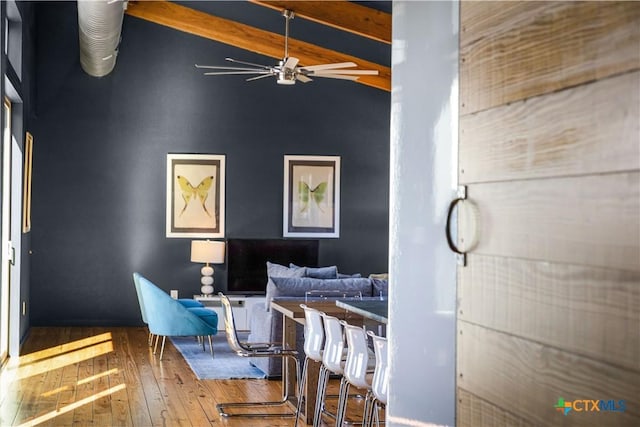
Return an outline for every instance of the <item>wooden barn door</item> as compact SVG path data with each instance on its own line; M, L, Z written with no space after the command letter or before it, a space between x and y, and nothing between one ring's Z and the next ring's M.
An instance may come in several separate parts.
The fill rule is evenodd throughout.
M458 244L470 239L466 231L477 227L478 240L467 256L467 266L458 269L457 426L623 426L640 425L640 191L640 2L461 2L460 61L459 183L466 186L468 200L477 207L477 215L460 216Z

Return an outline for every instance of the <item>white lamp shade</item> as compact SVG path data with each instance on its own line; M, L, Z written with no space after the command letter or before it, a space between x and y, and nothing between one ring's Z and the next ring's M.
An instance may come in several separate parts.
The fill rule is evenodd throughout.
M213 241L205 240L207 241L191 241L191 262L220 264L224 263L225 251L225 242Z

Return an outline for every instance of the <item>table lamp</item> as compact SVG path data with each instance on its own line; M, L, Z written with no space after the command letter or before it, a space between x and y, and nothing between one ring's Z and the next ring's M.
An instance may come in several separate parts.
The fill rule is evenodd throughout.
M201 293L204 295L209 295L213 293L214 289L213 285L214 281L213 275L214 271L213 267L208 264L220 264L224 263L225 249L225 242L205 240L207 241L191 241L191 262L205 263L201 270L202 277L201 278Z

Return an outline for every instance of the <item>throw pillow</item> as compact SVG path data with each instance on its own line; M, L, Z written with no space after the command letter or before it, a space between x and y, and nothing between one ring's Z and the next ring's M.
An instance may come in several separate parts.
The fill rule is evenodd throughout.
M338 279L347 278L360 278L362 277L360 273L350 274L348 274L338 273L337 276Z
M266 264L268 277L304 277L306 273L304 267L300 267L292 265L289 267L267 261Z
M320 279L337 279L338 277L337 266L317 267L319 268L309 267L300 267L293 264L292 262L289 266L292 268L302 268L306 269L306 273L305 277Z
M267 261L266 263L268 280L266 291L266 308L268 312L270 309L270 302L273 297L273 295L275 288L273 284L272 277L297 278L305 277L306 273L306 269L303 267L298 267L296 266L292 268L277 264Z
M384 297L388 296L388 280L384 279L371 278L373 296L377 296Z

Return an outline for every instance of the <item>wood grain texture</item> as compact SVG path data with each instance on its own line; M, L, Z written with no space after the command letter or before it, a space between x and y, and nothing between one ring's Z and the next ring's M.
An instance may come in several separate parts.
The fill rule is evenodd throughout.
M582 266L478 255L469 255L467 266L458 270L458 319L548 345L635 371L640 373L640 272L597 268Z
M468 323L459 321L458 386L501 408L513 410L521 418L535 425L590 426L634 426L640 419L640 407L636 404L640 391L640 373L565 352L561 350ZM572 412L568 417L556 411L554 405L560 396L568 401L583 399L626 400L625 412Z
M155 426L189 426L198 427L223 425L229 427L290 427L293 420L276 418L220 418L215 407L221 402L278 400L281 396L281 381L274 380L198 380L188 366L180 353L167 341L162 363L147 345L147 328L51 328L33 327L22 349L20 358L0 371L0 425L70 426L74 425ZM362 412L362 404L348 405L348 419L357 419ZM337 381L332 379L328 393L337 393ZM104 352L104 342L112 344L112 350ZM278 413L282 408L267 409ZM95 343L91 340L100 337Z
M480 426L487 427L532 427L535 425L519 418L515 415L484 400L461 388L457 388L456 423L457 427L476 427Z
M162 1L141 1L130 2L125 14L191 34L213 40L280 60L283 56L285 41L282 35L259 29L243 24L211 15L170 2ZM378 70L378 75L361 75L356 82L387 91L391 91L391 68L352 56L294 39L289 38L288 47L290 56L297 57L300 61L300 65L312 65L328 63L353 62L360 68ZM225 58L220 58L220 66Z
M478 213L477 218L467 221L464 215L460 216L460 232L459 239L470 240L467 230L471 230L470 222L478 221L478 243L471 253L586 265L640 271L640 172L629 172L612 174L496 183L477 184L467 187L468 199L477 206Z
M640 170L640 72L632 72L589 84L460 117L459 162L459 180L461 185L482 182L633 170Z
M313 1L269 0L249 0L253 3L281 11L287 9L293 11L296 16L378 41L391 44L391 15L384 12L347 1Z
M581 84L613 75L640 68L640 2L486 2L461 2L460 68L460 111L463 115Z

